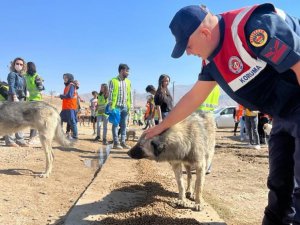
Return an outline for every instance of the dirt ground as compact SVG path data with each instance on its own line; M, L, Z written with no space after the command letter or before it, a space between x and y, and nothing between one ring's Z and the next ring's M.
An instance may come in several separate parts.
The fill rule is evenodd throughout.
M232 129L219 129L217 132L217 141L216 152L213 161L213 166L212 173L208 175L206 180L204 197L207 202L211 204L228 225L254 225L261 224L264 210L267 203L267 196L268 190L266 184L268 173L268 149L266 145L262 145L261 150L248 149L246 142L240 142L238 137L233 136Z
M11 225L24 225L63 224L64 219L70 209L93 180L95 174L99 169L91 164L91 160L98 157L99 142L93 142L92 126L79 126L79 141L73 148L65 149L55 145L54 150L55 157L53 170L51 176L46 179L39 178L34 175L44 170L45 164L44 153L39 144L23 148L4 147L4 141L0 140L0 224ZM238 138L234 136L231 129L217 130L217 141L216 152L213 162L212 173L206 178L204 198L207 203L211 204L227 224L238 225L249 225L260 224L267 199L267 191L266 182L268 170L268 152L266 146L259 150L248 149L246 142L241 143ZM163 204L156 204L162 216L169 213ZM144 178L148 173L141 168ZM151 171L151 176L155 176L156 170ZM148 190L155 192L154 188ZM129 142L132 146L135 142ZM28 132L24 135L28 136Z

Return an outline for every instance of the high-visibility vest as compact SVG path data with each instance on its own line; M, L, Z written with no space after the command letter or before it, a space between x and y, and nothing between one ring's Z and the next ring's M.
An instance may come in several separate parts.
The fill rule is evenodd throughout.
M246 108L245 112L245 116L249 116L254 117L258 116L258 111L253 111L247 108Z
M234 117L235 121L240 121L240 119L243 115L244 111L244 107L243 106L239 104L236 108L235 111L236 109L235 115L235 119Z
M211 92L204 102L199 106L197 110L204 112L209 112L214 110L218 107L219 103L220 92L220 88L217 84L214 89Z
M29 96L29 101L40 101L42 100L42 96L35 83L35 80L38 75L37 73L33 74L35 75L25 74L26 83L27 87L27 91L28 90L30 95Z
M118 99L119 91L119 77L115 77L117 78L113 78L111 81L113 84L114 90L113 88L111 108L113 109L117 106L116 105ZM127 100L126 104L128 109L130 109L131 105L131 83L129 79L125 78L126 88L126 92L127 96L126 100Z
M98 109L96 113L97 117L99 115L103 115L107 116L109 115L105 114L105 109L108 102L108 99L105 99L103 93L102 95L98 95L97 105L97 109Z
M70 98L63 99L62 104L62 110L71 110L69 109L77 110L78 106L77 105L77 100L78 96L77 95L77 91L75 85L71 82L70 84L65 87L64 91L64 95L65 95L69 92L71 85L74 86L74 93L72 97Z

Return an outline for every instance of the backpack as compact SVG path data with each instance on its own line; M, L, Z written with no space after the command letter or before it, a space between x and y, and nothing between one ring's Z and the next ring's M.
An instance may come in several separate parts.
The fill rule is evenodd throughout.
M9 86L6 82L0 81L0 95L3 95L1 96L7 100L8 96L8 94Z

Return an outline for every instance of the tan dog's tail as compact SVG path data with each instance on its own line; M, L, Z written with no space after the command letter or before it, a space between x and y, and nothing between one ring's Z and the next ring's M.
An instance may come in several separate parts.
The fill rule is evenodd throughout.
M55 138L55 139L61 146L66 147L70 147L74 145L74 142L68 139L64 133L63 128L61 124L61 120L59 116L57 119L58 120L57 123Z

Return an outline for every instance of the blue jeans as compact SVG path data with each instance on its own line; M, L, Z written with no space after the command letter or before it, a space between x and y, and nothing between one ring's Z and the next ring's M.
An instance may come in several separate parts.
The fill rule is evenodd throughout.
M249 140L251 145L258 145L260 144L258 132L258 117L256 116L245 116L245 123L248 135L249 135Z
M77 125L77 121L73 119L69 119L69 121L67 123L67 131L68 133L68 128L70 128L73 134L72 137L76 139L78 139L78 132ZM61 126L63 126L63 121L61 121Z
M72 132L73 130L73 136L72 137L76 139L78 139L78 132L77 125L77 121L73 119L72 118L69 122L69 123L71 127Z
M97 136L101 138L101 126L103 122L103 140L106 140L107 134L107 129L108 117L105 115L98 115L97 118Z
M121 142L125 143L126 135L126 126L128 114L128 110L127 107L118 107L120 111L120 121L119 126L117 125L118 126L113 125L112 127L112 131L113 139L114 143L119 143L118 134L118 128L120 125L121 133Z
M245 135L244 128L246 131L246 135L247 133L247 131L245 125L245 118L243 117L244 118L240 118L240 138L245 139Z
M22 131L19 131L15 133L15 140L13 134L6 135L5 138L5 144L8 145L15 143L20 144L25 144L25 142L24 138L23 133ZM8 101L12 102L12 97L10 94L8 97ZM19 101L24 101L23 97L22 99L19 99Z
M168 112L161 112L162 116L162 120L166 118L165 117L170 113Z

